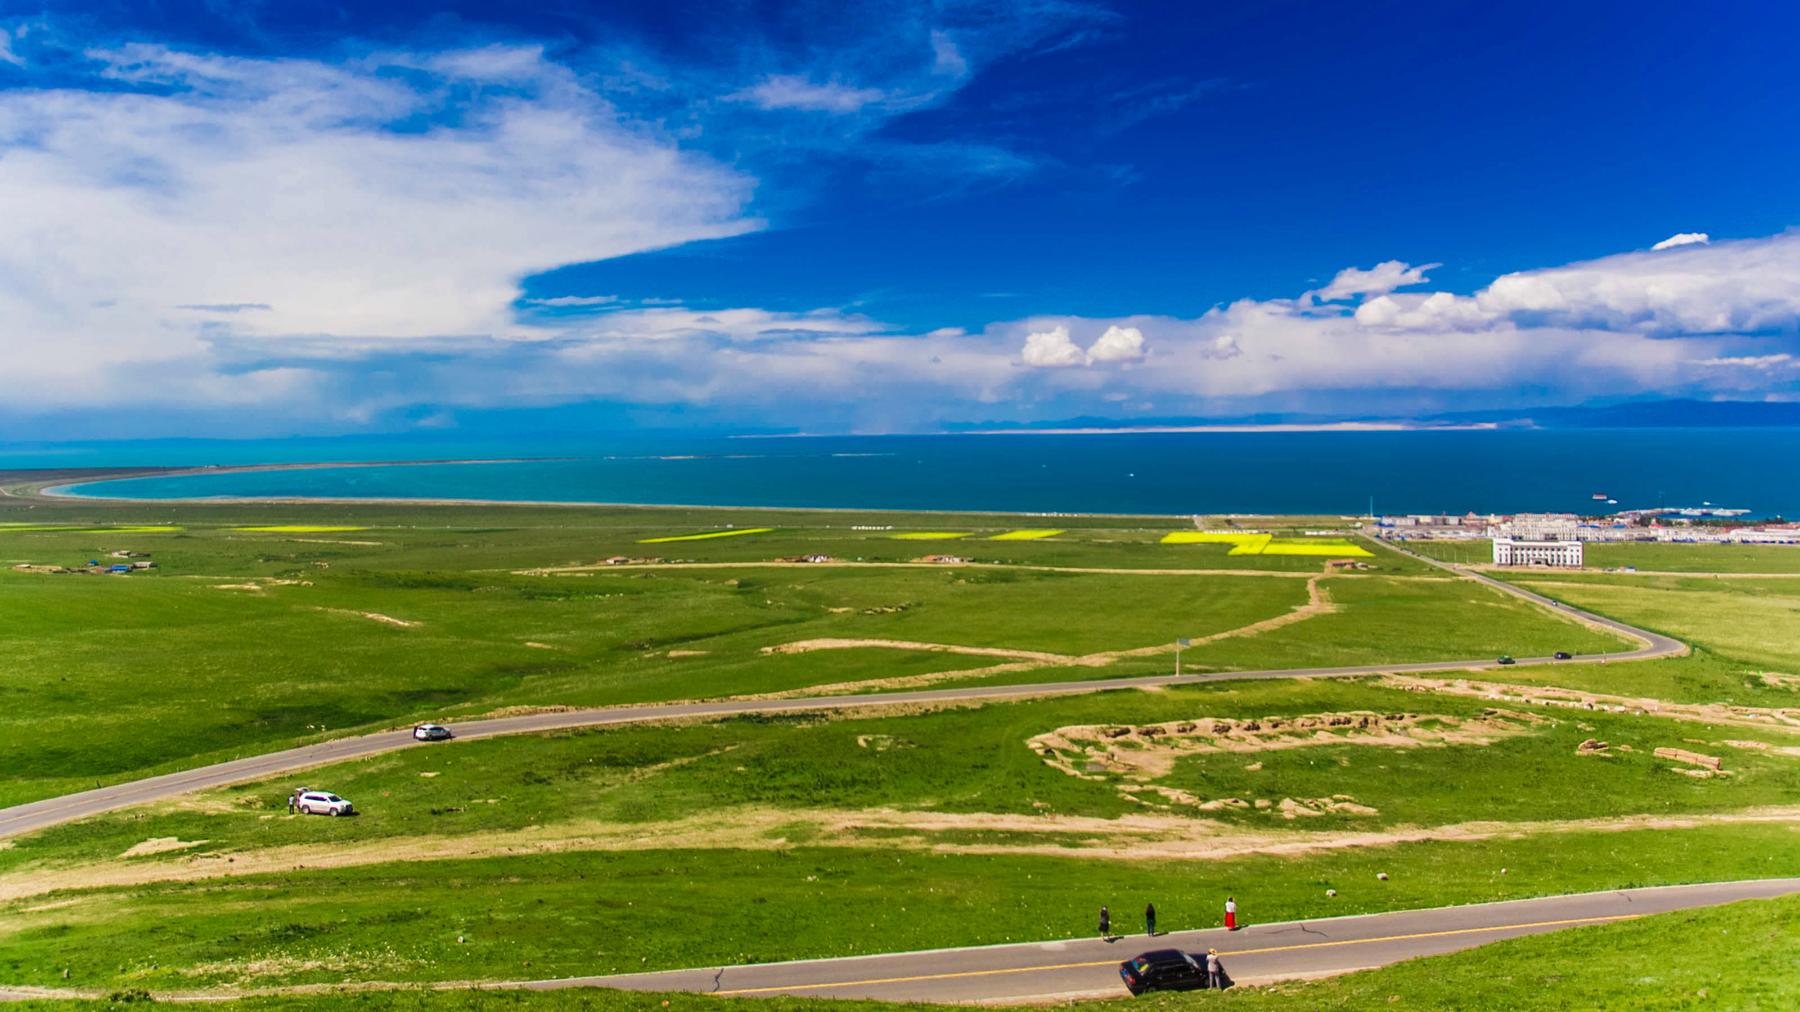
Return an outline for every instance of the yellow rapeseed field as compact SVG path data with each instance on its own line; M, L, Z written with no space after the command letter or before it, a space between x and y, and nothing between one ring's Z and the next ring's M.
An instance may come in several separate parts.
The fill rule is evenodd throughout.
M674 535L642 539L636 543L643 544L653 544L704 540L736 536L766 533L772 532L774 528L745 528L680 535Z
M1266 541L1271 536L1264 534L1210 531L1176 531L1166 534L1160 541L1164 544L1220 544L1239 545L1259 541Z
M1358 557L1373 557L1373 553L1362 547L1346 541L1329 539L1284 539L1272 541L1262 548L1259 555L1324 556L1341 558Z
M288 533L331 533L365 531L369 528L361 526L315 525L291 524L235 527L231 530L243 532Z

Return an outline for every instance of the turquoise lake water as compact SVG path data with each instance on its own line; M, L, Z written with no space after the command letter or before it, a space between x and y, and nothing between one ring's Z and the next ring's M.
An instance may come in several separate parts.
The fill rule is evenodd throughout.
M1201 433L832 437L656 437L600 444L576 440L480 442L383 440L192 444L95 444L55 453L0 451L0 466L36 467L556 456L508 463L447 464L210 474L104 482L81 486L76 494L145 498L232 497L441 498L517 501L1172 514L1227 512L1361 514L1373 503L1377 512L1606 511L1638 507L1715 505L1750 509L1755 516L1800 515L1800 429L1629 430ZM1592 501L1596 491L1618 500L1617 507Z

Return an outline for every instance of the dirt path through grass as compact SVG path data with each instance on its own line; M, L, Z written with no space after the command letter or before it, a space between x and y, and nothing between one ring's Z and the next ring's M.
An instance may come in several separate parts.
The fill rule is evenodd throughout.
M305 845L149 859L125 857L59 868L25 868L0 877L0 902L12 903L66 891L219 880L253 875L336 869L400 862L442 861L576 852L687 849L777 850L791 846L788 834L806 833L806 846L874 847L951 854L1030 855L1109 860L1156 859L1214 861L1261 855L1295 855L1422 842L1469 841L1588 832L1681 829L1728 824L1800 824L1800 804L1674 816L1648 814L1553 821L1473 821L1448 825L1360 831L1261 830L1212 819L1146 814L1113 818L1017 814L918 812L878 809L844 812L737 807L679 820L629 824L582 820L516 830ZM1011 836L984 843L981 833Z
M918 688L948 681L973 679L1059 666L1103 667L1125 658L1142 658L1172 653L1178 648L1172 643L1075 655L898 640L821 638L762 648L764 653L803 653L818 650L862 648L887 648L1009 658L1011 662L977 668L930 672L916 675L828 684L745 698L774 699L886 689ZM1258 635L1337 610L1320 581L1342 574L1315 574L1308 578L1306 602L1281 615L1189 640L1185 649L1233 638Z
M538 576L617 571L715 569L822 568L860 568L883 569L906 568L946 570L965 569L994 569L1054 573L1142 576L1237 576L1311 579L1320 574L1303 570L1266 570L1243 568L1190 569L1090 567L974 562L945 563L925 562L870 562L839 560L812 563L783 560L761 561L679 562L604 564L536 568L512 571L514 575ZM1431 582L1451 582L1455 578L1428 574L1336 572L1334 578L1373 578L1404 579Z

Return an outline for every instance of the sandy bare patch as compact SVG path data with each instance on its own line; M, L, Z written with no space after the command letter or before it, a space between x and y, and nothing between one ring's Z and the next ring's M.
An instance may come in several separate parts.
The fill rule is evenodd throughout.
M334 614L358 617L380 623L402 628L413 628L422 624L416 621L406 620L376 612L329 608L320 608L319 610Z
M707 656L710 651L702 650L680 649L674 649L666 652L665 656L669 658L685 658Z
M185 976L208 979L224 979L232 983L245 984L272 977L289 977L302 973L326 970L336 975L359 975L424 964L424 960L404 957L393 949L377 952L335 952L325 956L303 956L287 953L240 960L227 960L195 964L177 971Z
M1731 726L1800 733L1800 708L1766 708L1721 704L1685 704L1644 697L1632 697L1595 693L1550 686L1532 686L1463 679L1435 679L1390 674L1381 677L1380 684L1386 687L1426 693L1438 693L1520 704L1637 714Z
M973 656L1006 658L1039 661L1046 664L1069 664L1078 663L1076 656L1046 652L994 647L980 647L916 641L866 638L815 638L760 648L762 653L768 655L808 653L812 651L869 648L948 653Z
M1800 690L1800 676L1775 673L1760 673L1758 677L1766 687L1781 688Z
M257 578L250 581L235 583L213 584L213 589L233 590L263 593L268 587L291 586L313 586L312 582L306 580L275 578Z
M525 641L523 645L529 648L549 650L556 648L549 644L536 641Z
M469 719L481 720L540 714L572 712L579 708L570 705L517 705L498 708L475 716Z
M120 858L131 858L180 851L194 848L206 844L207 840L183 841L176 837L153 837L134 845L121 853Z

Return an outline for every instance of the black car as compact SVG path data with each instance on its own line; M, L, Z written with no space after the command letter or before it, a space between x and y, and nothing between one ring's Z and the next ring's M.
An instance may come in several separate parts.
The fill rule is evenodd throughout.
M1512 665L1516 663L1515 659L1509 655L1502 655L1497 659L1497 663L1501 665Z
M1120 975L1128 991L1134 995L1155 991L1204 989L1209 985L1203 961L1191 954L1175 949L1166 949L1147 952L1120 964Z
M1570 652L1558 650L1553 654L1553 658L1557 660L1567 660L1572 659L1573 656Z

